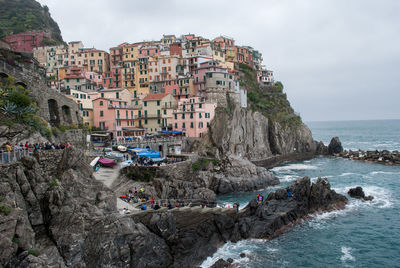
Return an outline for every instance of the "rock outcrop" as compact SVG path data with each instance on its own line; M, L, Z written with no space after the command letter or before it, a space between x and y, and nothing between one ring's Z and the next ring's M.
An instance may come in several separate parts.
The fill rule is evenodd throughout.
M362 188L363 187L358 186L357 187L349 189L348 193L350 197L358 199L362 199L368 201L370 201L374 199L374 197L370 195L369 196L365 196L365 194Z
M400 155L399 151L395 150L391 152L387 150L377 151L379 150L372 151L368 151L358 150L354 151L350 150L349 151L345 150L342 152L334 155L336 156L346 158L352 160L364 161L378 163L378 164L393 165L400 165Z
M286 228L311 214L343 208L347 202L347 198L330 189L330 185L327 179L318 179L315 184L310 184L310 179L306 177L295 182L289 187L294 197L288 197L286 189L281 189L269 195L263 203L259 203L255 198L252 202L238 214L235 209L208 208L207 209L197 208L175 209L167 211L136 214L132 216L136 222L140 222L165 240L169 247L174 260L173 267L195 267L207 257L214 253L220 245L228 241L236 242L242 239L255 238L272 238L283 232ZM216 265L228 265L221 261Z
M232 155L221 160L202 158L186 161L166 166L157 167L138 167L132 166L124 168L121 172L122 174L113 184L111 188L119 194L126 193L127 189L141 188L145 188L146 192L158 199L165 199L206 200L210 203L216 202L216 194L225 194L235 192L251 191L260 189L279 184L278 178L266 169L255 165L251 162L236 156ZM151 174L151 179L148 183L139 182L144 175L140 174Z
M172 258L163 239L154 234L141 224L137 224L131 218L121 218L116 211L116 200L113 193L101 183L94 180L91 174L91 167L85 164L83 152L71 148L65 150L49 151L45 154L40 155L40 159L33 157L25 157L21 163L2 166L0 173L0 193L2 210L0 220L1 237L0 242L0 266L11 267L97 267L112 266L127 267L131 265L138 267L166 267L172 262Z
M310 180L306 178L297 181L290 187L295 198L288 198L284 189L270 194L263 204L259 204L254 200L238 215L235 209L207 208L184 208L146 212L123 217L117 212L115 194L93 178L91 167L85 163L83 152L72 148L64 150L48 151L34 157L25 157L21 163L2 166L0 173L0 214L0 266L9 267L194 267L211 255L224 243L229 240L234 241L251 237L268 238L276 234L286 226L314 212L324 211L340 207L345 203L346 199L332 191L327 181L319 179L316 184L310 185Z
M332 155L337 154L343 152L343 148L341 143L338 137L333 137L331 140L329 145L328 146L328 154Z
M285 124L270 120L260 113L237 107L230 113L226 112L225 109L219 108L216 110L216 114L211 124L210 130L203 142L197 149L201 155L211 155L217 158L227 155L235 155L246 158L255 163L266 167L270 167L284 161L298 160L312 157L318 153L317 148L318 143L313 140L311 131L303 123L297 124ZM324 151L320 147L318 151Z

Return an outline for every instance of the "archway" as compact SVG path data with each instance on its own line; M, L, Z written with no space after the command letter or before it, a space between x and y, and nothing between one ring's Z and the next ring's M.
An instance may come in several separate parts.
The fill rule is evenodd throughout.
M19 81L15 83L15 86L22 86L23 88L27 88L27 85L23 82Z
M58 106L57 101L53 99L49 99L48 102L49 115L50 119L50 124L54 126L59 126L60 124L60 120Z
M72 120L71 111L70 107L66 105L63 105L62 108L62 113L63 121L68 124L72 124Z
M6 73L2 72L0 72L0 77L3 78L7 78L10 76Z

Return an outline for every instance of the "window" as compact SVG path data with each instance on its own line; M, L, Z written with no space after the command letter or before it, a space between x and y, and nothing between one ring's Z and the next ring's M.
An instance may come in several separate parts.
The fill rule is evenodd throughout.
M202 114L200 112L199 114L199 118L202 118Z
M157 115L160 116L161 112L160 110L157 110Z
M167 114L167 110L165 108L163 111L164 116L165 115Z
M147 124L148 122L148 120L146 118L144 121L144 124Z
M103 98L104 97L104 93L101 93L101 97Z
M104 113L103 115L103 111L100 111L100 117L103 117Z
M193 113L190 113L190 118L193 119Z
M209 122L207 122L207 128L211 127L210 126Z
M175 124L175 129L179 128L178 127L178 124L176 122Z
M103 101L100 101L99 104L101 106L103 106Z
M157 100L157 106L160 106L160 100Z
M119 92L116 93L116 97L118 100L119 96Z
M185 119L185 115L186 114L182 113L182 119Z
M186 127L184 121L182 124L182 128L184 129Z
M121 131L117 131L117 136L121 136Z
M144 111L144 116L147 117L147 110Z
M147 106L147 101L144 101L144 106Z
M190 122L190 128L194 128L194 123L192 122Z
M174 117L174 119L177 120L177 114L175 112Z
M157 122L159 125L161 123L161 119L158 119Z
M199 122L199 128L203 128L203 122Z

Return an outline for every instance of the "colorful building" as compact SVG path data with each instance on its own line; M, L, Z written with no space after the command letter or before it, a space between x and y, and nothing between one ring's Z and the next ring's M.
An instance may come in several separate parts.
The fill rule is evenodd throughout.
M215 109L217 106L217 102L206 102L202 101L200 97L190 97L192 98L183 99L179 100L177 109L173 113L173 120L172 118L173 129L175 130L184 132L186 136L191 137L204 137L207 132L211 122L215 114Z
M30 31L32 32L26 32L9 35L3 38L7 43L11 46L12 50L26 52L33 52L33 49L38 47L45 46L45 41L48 40L52 40L51 37L50 33L47 33L43 31L38 32L34 31Z
M172 129L172 116L173 110L177 108L177 103L174 97L170 94L164 94L148 94L143 100L143 113L141 118L143 121L143 126L147 133L156 133L162 130Z

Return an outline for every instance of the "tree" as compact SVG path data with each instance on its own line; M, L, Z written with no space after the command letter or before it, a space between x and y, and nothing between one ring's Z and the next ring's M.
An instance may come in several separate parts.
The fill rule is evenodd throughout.
M275 87L276 87L281 91L283 91L284 87L282 83L283 82L277 81L275 83Z

